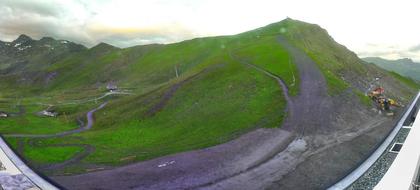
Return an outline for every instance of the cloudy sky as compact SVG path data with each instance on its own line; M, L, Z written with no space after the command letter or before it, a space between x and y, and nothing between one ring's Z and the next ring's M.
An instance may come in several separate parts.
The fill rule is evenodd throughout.
M335 39L357 53L361 56L381 56L387 58L394 58L410 57L420 62L420 0L355 0L347 1L325 0L183 0L0 0L0 41L10 41L23 33L37 39L43 36L47 36L74 41L90 47L102 41L121 47L126 47L139 44L175 42L196 37L235 34L279 21L287 17L317 24L328 30Z

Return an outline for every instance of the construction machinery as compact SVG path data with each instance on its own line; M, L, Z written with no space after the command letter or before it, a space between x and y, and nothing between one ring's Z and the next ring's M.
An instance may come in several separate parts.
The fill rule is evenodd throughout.
M389 98L384 95L385 89L381 87L378 87L368 93L368 95L373 101L377 103L377 104L381 110L387 111L391 110L391 107L399 107L400 105L398 102L393 99Z

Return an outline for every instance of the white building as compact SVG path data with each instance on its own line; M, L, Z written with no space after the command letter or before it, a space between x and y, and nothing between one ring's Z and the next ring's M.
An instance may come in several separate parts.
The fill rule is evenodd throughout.
M0 118L4 118L8 117L8 114L4 112L1 112L0 110Z
M58 113L51 111L43 110L43 112L42 110L40 114L44 116L52 117L56 117L58 114Z
M111 83L108 83L106 88L107 88L108 91L113 92L118 90L118 89L117 85L113 82L109 82Z

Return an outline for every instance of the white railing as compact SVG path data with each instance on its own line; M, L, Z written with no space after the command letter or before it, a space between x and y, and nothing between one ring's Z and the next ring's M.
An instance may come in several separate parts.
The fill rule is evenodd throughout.
M15 154L1 137L0 138L0 159L6 169L6 170L1 172L3 176L4 174L13 175L22 174L24 175L32 182L38 187L43 190L58 190L58 188L53 185L46 180L41 177L37 174L31 169Z
M349 174L332 186L327 189L330 190L340 190L345 189L355 182L358 179L373 165L387 148L396 136L400 130L402 128L405 121L409 116L416 104L419 100L420 96L420 92L419 92L402 117L393 130L377 149L361 164L354 170Z
M420 116L415 118L415 120L405 141L404 142L402 147L394 161L381 180L374 189L377 190L384 190L407 189L416 189L415 185L418 185L418 175L420 152Z

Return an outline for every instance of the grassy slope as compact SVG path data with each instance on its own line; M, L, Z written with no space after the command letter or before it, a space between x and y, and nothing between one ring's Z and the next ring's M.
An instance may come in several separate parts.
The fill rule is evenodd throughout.
M83 151L83 148L75 146L63 147L39 147L27 146L25 150L25 157L32 158L37 158L34 161L39 164L45 164L60 163L69 159L74 155L79 152ZM53 155L55 156L50 156Z
M96 114L96 123L93 130L69 137L43 140L45 144L64 143L85 143L95 145L96 151L82 162L90 163L118 165L174 153L206 147L225 142L256 127L278 127L284 117L285 102L280 89L274 80L244 65L233 59L245 60L263 68L281 77L289 85L291 96L298 93L299 80L295 64L291 64L289 55L277 42L277 35L282 34L291 42L308 53L317 63L326 77L331 95L338 93L352 85L342 79L346 72L364 77L365 67L354 54L332 40L325 31L317 26L292 20L286 20L260 29L233 36L202 38L166 45L156 45L140 46L124 49L119 49L103 45L61 60L48 68L50 72L56 71L60 73L54 83L43 88L47 95L54 102L99 96L103 92L104 84L110 80L116 80L120 86L132 88L135 95L113 99L105 108ZM170 87L192 76L196 76L182 85L161 111L152 116L148 114L149 109L158 103ZM66 111L73 118L98 105L91 103L80 108L76 106L58 107ZM44 150L38 147L32 147L28 155L30 159L41 162L49 159L40 156ZM63 147L53 150L63 156L75 154ZM356 94L364 104L370 105L361 92L356 90ZM175 78L175 67L179 70L180 78ZM34 127L32 133L45 129ZM80 168L73 168L76 172L81 172Z
M274 81L267 80L267 78L252 71L248 71L239 64L228 62L226 65L203 74L184 86L170 101L164 110L152 117L139 119L131 116L122 116L123 118L117 117L126 114L124 105L119 108L115 107L101 111L102 115L109 116L100 121L94 130L80 135L86 139L88 143L102 148L89 157L88 161L107 163L111 162L116 163L128 154L137 155L139 160L146 159L171 153L210 146L230 140L235 135L256 127L271 127L278 126L283 117L284 102L279 89ZM121 121L125 119L125 123L116 122L113 126L106 125L107 121ZM106 126L102 131L101 126ZM127 139L122 142L122 138ZM113 150L111 155L109 150Z
M391 72L389 72L391 76L392 76L396 79L410 87L415 89L419 89L420 91L420 84L410 78L405 77L395 72L389 71Z
M255 39L255 36L241 36L221 37L196 39L170 45L142 46L125 49L111 49L106 53L97 52L93 49L64 59L48 68L50 72L56 71L60 73L55 82L44 88L52 102L63 101L94 96L100 92L92 92L98 82L102 84L98 90L103 90L103 83L111 80L117 80L120 86L132 87L136 95L113 99L107 107L96 114L97 123L91 131L76 135L82 138L69 137L43 140L42 143L87 143L95 146L97 150L84 161L90 163L123 164L133 160L120 161L126 157L135 155L134 160L142 160L177 152L206 147L225 142L256 127L279 127L284 117L285 102L280 88L274 80L251 68L245 66L230 57L231 52L280 76L289 84L293 83L293 73L297 73L295 66L290 63L287 52L271 37ZM198 73L198 75L181 86L163 109L154 116L147 115L148 110L159 101L164 93L173 85ZM51 148L32 147L24 152L28 158L37 162L49 161L43 153L53 150ZM58 148L54 147L54 151L63 157L75 154L68 147ZM71 106L64 107L58 106L62 110L67 110L73 119L83 111ZM42 126L34 126L28 133L46 132ZM291 93L297 94L298 81L294 82ZM176 79L174 69L176 65L181 76ZM95 106L83 106L85 111ZM54 122L49 125L59 125Z

